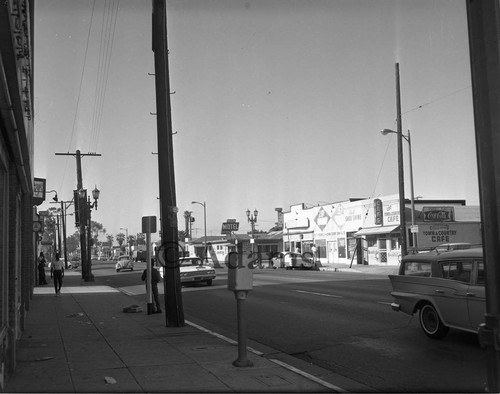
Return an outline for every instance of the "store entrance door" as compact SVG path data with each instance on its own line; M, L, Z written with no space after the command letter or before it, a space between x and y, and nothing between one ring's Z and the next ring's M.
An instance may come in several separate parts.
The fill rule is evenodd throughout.
M337 241L335 240L333 241L328 241L327 243L327 247L328 255L327 253L328 259L328 263L338 263L338 254Z

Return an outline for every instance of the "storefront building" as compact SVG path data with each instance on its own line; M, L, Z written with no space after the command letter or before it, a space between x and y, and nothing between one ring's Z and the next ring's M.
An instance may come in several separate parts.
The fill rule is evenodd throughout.
M361 264L398 265L401 257L399 198L396 194L369 199L353 199L307 208L302 204L290 206L290 212L284 212L284 230L283 235L284 251L313 255L322 265L335 264ZM478 207L465 207L465 200L416 200L413 228L411 221L411 201L406 200L406 213L407 242L409 252L420 250L429 250L443 243L466 242L476 245L481 243L480 213Z
M0 8L0 391L4 390L6 381L15 368L17 342L24 327L25 314L28 309L34 285L35 259L34 255L35 239L33 224L34 206L33 167L33 80L33 5L31 1L12 0L4 2Z
M208 261L216 267L220 267L225 264L229 253L236 251L236 242L251 242L251 236L248 234L233 234L230 235L207 236L207 247ZM256 256L262 263L265 267L269 267L272 263L273 258L280 255L283 250L283 238L281 230L272 232L255 234L255 240L254 244ZM186 243L185 249L188 256L197 256L205 260L205 238L201 237Z

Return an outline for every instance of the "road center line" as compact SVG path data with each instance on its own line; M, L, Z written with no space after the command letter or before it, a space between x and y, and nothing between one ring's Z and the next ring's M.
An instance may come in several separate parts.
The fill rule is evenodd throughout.
M337 298L343 298L343 296L334 295L330 294L322 293L312 292L299 290L295 290L296 292L301 293L315 295L328 297Z

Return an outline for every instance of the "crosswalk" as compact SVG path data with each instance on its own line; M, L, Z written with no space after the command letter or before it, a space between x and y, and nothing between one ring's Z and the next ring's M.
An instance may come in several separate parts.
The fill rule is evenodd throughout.
M327 281L331 281L333 278L326 276L320 276L308 278L286 275L282 275L259 273L258 275L254 275L253 280L253 287L276 285L291 283L307 283ZM222 289L227 289L226 279L227 281L227 273L222 273L217 275L217 280L223 280L223 284L210 286L202 285L189 287L185 286L182 287L182 292L203 291L208 291ZM146 288L144 284L140 284L136 285L117 288L120 291L130 296L146 294ZM158 286L160 294L164 294L164 288L161 284Z

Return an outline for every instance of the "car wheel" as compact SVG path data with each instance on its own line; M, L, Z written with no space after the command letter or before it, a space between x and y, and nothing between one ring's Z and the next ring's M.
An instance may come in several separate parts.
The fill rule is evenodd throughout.
M213 281L214 280L210 279L206 281L207 285L208 286L212 286Z
M444 325L439 316L435 308L432 304L427 303L422 306L420 310L419 316L420 324L425 334L429 337L435 339L441 339L445 337L449 329L448 327Z
M119 270L117 267L116 272L120 272L120 268Z

